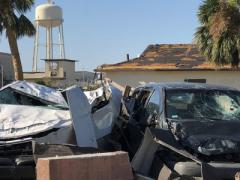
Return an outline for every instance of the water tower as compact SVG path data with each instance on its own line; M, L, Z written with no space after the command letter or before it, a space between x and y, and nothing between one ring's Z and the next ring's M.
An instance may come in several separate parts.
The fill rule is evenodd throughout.
M53 52L54 48L58 48L59 53L59 57L57 58L64 59L65 57L64 39L63 30L63 16L61 7L60 7L56 5L50 0L45 4L40 5L36 8L35 15L35 22L36 32L34 45L33 60L32 72L37 72L38 66L37 68L38 60L38 55L40 43L39 42L40 33L39 29L40 27L45 28L46 32L45 36L44 34L46 40L44 45L46 49L46 55L45 59L49 59L49 60L54 58ZM53 28L58 28L58 32L59 38L58 42L53 42Z

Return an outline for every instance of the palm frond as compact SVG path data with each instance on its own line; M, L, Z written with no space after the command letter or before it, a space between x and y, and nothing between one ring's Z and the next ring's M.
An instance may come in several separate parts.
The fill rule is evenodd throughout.
M34 35L35 31L35 29L33 25L24 14L31 8L34 2L34 0L0 0L0 35L4 30L6 33L6 35L8 39L10 50L11 50L12 58L13 69L14 69L15 80L22 80L23 78L22 67L17 42L17 38L21 37L25 35L30 36Z
M31 9L31 8L34 4L34 0L14 0L13 3L14 9L20 13L21 15L21 13L25 13L29 10Z
M211 52L213 47L213 43L212 38L209 32L209 31L206 26L202 26L198 28L195 34L195 36L194 40L200 50L204 56L207 56L210 60L211 58L211 54L212 56Z
M217 66L222 66L230 63L233 67L237 67L239 63L240 59L239 55L240 49L240 14L239 10L240 4L240 0L205 0L201 6L200 5L198 16L199 20L202 25L195 31L194 39L199 48L200 52L207 57L208 61L215 64Z
M26 35L27 36L33 36L35 33L35 28L31 21L26 17L26 16L22 15L18 18L16 30L16 34L18 38Z
M220 7L219 0L204 0L202 4L199 8L198 15L197 13L200 22L201 24L208 23L209 17L216 12L217 12Z

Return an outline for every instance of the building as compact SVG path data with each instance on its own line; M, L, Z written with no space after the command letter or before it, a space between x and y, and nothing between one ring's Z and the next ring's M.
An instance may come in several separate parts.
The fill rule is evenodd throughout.
M45 59L45 71L43 72L24 72L24 79L30 81L41 82L47 85L54 87L62 87L62 88L76 84L81 85L81 83L88 82L92 80L93 80L94 74L94 73L86 71L75 71L75 66L76 60L62 59Z
M14 72L12 62L11 54L6 53L2 52L0 52L0 87L14 80Z
M122 62L114 64L106 64L101 66L96 69L97 72L104 72L108 78L124 86L125 85L138 86L140 81L141 82L200 82L205 83L226 85L238 88L240 89L240 83L239 79L240 75L240 70L233 69L229 66L225 66L217 69L214 65L210 64L205 60L207 59L200 54L196 46L192 44L162 44L160 45L149 45L142 54L138 58L132 59L128 59Z

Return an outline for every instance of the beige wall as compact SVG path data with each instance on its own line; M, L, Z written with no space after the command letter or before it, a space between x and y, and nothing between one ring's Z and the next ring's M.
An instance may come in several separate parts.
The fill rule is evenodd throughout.
M120 72L108 72L107 71L106 76L112 80L124 86L128 84L134 87L138 86L140 81L143 82L183 82L185 78L186 79L207 79L207 83L212 84L217 84L231 86L240 89L240 71L122 71Z
M82 72L75 71L75 61L64 60L61 60L57 61L45 61L45 72L35 72L37 73L29 72L25 72L24 75L24 79L30 81L43 80L53 86L58 87L62 87L62 88L70 86L75 84L79 84L83 81L89 81L93 79L94 74L90 72L84 71L86 72L80 71ZM51 62L54 62L58 64L56 71L56 75L55 76L51 76L52 66ZM66 76L63 76L65 72Z
M92 72L82 71L75 71L75 63L73 62L69 62L63 63L65 62L59 62L59 71L57 75L58 76L51 76L51 72L48 65L49 65L47 61L46 66L46 72L35 72L37 73L31 72L25 72L24 75L24 79L30 81L34 81L41 80L45 81L47 85L51 85L51 86L64 88L75 84L79 85L86 84L83 82L87 82L93 80L94 75ZM65 78L63 72L66 72L66 76ZM62 71L62 76L61 74Z
M35 72L37 73L33 72L25 72L23 73L24 79L28 80L26 79L37 79L44 78L45 77L45 73L43 72Z
M69 78L73 77L74 76L75 68L75 62L69 61L52 61L55 63L59 64L58 65L57 73L55 77L58 78L64 78L64 73L66 73L66 77ZM53 62L50 61L46 61L45 64L45 76L48 77L52 77L51 74L51 63Z
M71 80L75 80L75 62L62 62L62 67L61 67L64 72L66 72L66 78Z

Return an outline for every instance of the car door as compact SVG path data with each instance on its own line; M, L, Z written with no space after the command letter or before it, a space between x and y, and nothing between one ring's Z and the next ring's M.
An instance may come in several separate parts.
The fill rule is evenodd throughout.
M143 122L146 115L146 109L145 109L149 99L153 91L153 89L151 88L146 88L142 89L136 97L136 100L134 105L133 112L131 115L131 119L137 123L137 124L141 124L141 122Z
M154 89L151 93L150 97L149 97L141 116L140 120L140 124L142 125L144 129L143 129L145 132L145 128L148 126L149 127L154 127L159 126L160 110L160 95L158 89Z
M135 95L135 102L132 114L130 115L130 119L127 125L127 127L125 133L128 140L129 147L130 151L130 157L134 155L138 148L142 140L144 134L144 130L146 127L145 119L147 115L146 110L146 106L151 95L153 91L153 89L151 88L144 88L136 94Z

